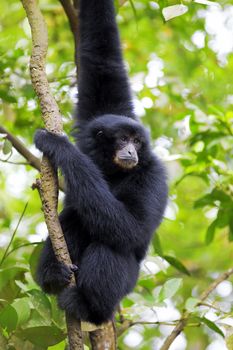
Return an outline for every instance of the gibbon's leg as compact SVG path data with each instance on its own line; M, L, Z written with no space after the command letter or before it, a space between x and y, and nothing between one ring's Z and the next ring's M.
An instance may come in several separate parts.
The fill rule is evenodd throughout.
M38 266L37 271L37 281L43 290L47 293L57 294L70 283L71 278L73 269L75 269L75 265L68 267L64 264L60 263L56 258L53 250L50 238L48 237L45 243L40 257Z
M116 308L123 296L127 294L135 285L138 275L138 265L133 257L127 257L115 252L110 248L100 243L93 243L85 250L81 263L77 281L77 287L69 288L65 289L59 296L59 305L69 313L77 318L97 324L100 324L112 318Z

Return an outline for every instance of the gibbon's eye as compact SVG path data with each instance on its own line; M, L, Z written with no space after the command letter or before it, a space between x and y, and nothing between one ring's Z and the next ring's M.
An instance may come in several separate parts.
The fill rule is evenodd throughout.
M134 141L135 144L139 144L140 142L141 141L137 138L135 138Z
M121 141L126 142L127 141L127 137L123 135L122 137L121 135L121 139L120 137Z
M97 137L101 137L103 135L103 131L98 131L96 135Z

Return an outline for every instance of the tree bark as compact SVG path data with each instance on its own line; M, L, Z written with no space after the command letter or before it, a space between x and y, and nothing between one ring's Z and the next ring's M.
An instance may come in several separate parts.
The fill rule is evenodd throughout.
M109 321L103 328L90 332L90 340L92 347L93 350L115 350L116 348L116 337L115 326L113 321Z
M39 99L42 115L46 129L52 132L62 134L62 119L57 104L50 91L48 82L45 71L45 61L48 45L48 39L47 28L39 8L36 0L21 0L27 15L31 29L32 35L32 53L30 63L30 70L33 87ZM58 260L66 264L71 264L71 261L66 243L60 224L57 213L58 193L58 187L57 174L55 174L52 167L47 158L43 157L41 165L41 183L38 183L40 191L45 219L55 254ZM83 350L82 334L80 326L80 322L71 319L67 317L67 326L70 350ZM75 279L74 275L70 284L75 284Z

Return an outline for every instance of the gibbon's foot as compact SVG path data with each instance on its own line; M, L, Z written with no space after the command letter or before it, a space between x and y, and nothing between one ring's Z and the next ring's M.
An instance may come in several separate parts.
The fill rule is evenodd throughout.
M79 269L77 265L73 264L69 265L69 266L72 272L74 272L74 273L78 271Z
M72 271L73 265L69 266L59 262L51 264L47 269L46 268L42 278L42 282L41 284L42 288L45 292L57 294L58 293L68 286L71 280L73 271L73 269Z

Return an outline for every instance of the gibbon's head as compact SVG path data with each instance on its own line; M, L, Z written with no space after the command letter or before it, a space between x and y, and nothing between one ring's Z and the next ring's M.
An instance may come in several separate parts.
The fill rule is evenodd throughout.
M86 125L85 130L79 132L79 145L82 151L90 156L96 164L100 167L103 172L110 173L118 171L130 171L149 161L151 154L149 143L149 137L148 133L140 123L128 117L113 115L104 115L96 118Z

